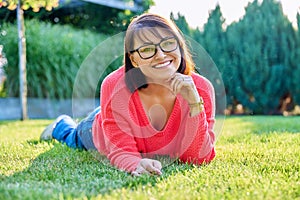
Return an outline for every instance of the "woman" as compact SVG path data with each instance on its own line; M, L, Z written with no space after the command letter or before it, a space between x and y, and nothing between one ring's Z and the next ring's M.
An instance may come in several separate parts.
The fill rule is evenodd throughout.
M124 65L106 77L102 83L100 99L101 112L99 107L77 126L70 117L63 115L56 119L54 123L48 126L42 134L41 139L55 138L73 148L96 149L110 160L111 164L134 175L149 174L161 175L161 163L152 156L159 155L167 155L173 158L177 158L183 162L198 164L211 161L215 156L214 144L215 136L213 129L215 121L215 103L214 90L210 82L202 76L194 72L194 65L182 35L174 23L160 16L153 14L144 14L132 20L126 32L125 43Z

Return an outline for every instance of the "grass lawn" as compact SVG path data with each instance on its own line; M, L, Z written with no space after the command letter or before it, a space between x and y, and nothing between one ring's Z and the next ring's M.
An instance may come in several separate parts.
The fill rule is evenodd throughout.
M121 172L110 166L106 158L97 159L89 152L74 150L56 142L39 142L39 136L44 127L49 124L51 120L31 120L23 122L17 121L0 121L0 199L115 199L220 199L281 199L300 199L300 181L299 177L300 155L300 117L262 116L244 116L240 117L226 117L222 131L218 138L216 145L217 156L214 161L207 165L199 166L194 166L175 163L165 167L161 177L151 176L133 177L125 172Z

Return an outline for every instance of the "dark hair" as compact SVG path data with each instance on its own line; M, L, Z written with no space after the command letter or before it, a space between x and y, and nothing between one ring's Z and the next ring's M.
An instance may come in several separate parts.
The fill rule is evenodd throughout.
M190 75L193 70L194 72L194 64L191 57L184 39L180 31L173 21L171 21L158 15L149 13L145 13L137 17L132 20L128 27L125 35L124 48L125 52L124 56L125 56L124 60L125 68L125 81L128 88L132 93L137 89L139 89L147 87L146 79L144 75L139 68L134 67L130 59L130 52L134 49L133 44L133 37L141 37L142 31L146 29L151 31L151 32L156 35L159 33L152 28L162 28L172 34L177 39L179 43L179 47L181 55L181 62L179 67L177 71L183 74Z

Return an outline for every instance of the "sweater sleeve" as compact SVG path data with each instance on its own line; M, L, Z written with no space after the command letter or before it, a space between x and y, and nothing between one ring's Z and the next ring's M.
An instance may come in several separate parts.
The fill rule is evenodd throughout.
M215 139L214 127L215 121L215 96L214 89L212 85L208 80L201 76L197 75L197 76L193 78L199 94L203 98L204 104L204 110L197 115L193 117L187 116L186 121L183 140L182 139L181 148L183 153L180 157L180 161L187 162L197 164L201 164L205 162L210 162L215 156L215 151L214 147Z
M126 105L126 101L124 99L127 94L124 93L125 88L118 88L119 84L120 85L124 86L124 84L120 84L120 77L109 77L103 81L101 88L101 119L102 132L107 156L111 163L113 165L122 170L129 172L134 171L141 159L141 155L138 151L136 142L133 136L128 116L128 104Z

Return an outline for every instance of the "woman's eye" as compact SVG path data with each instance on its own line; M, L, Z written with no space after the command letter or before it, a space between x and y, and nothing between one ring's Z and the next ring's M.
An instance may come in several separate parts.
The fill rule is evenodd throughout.
M152 47L143 47L145 48L141 48L140 51L141 52L143 53L152 52L154 51L154 48Z
M169 46L175 43L171 42L167 41L168 42L165 42L161 45L164 46Z

